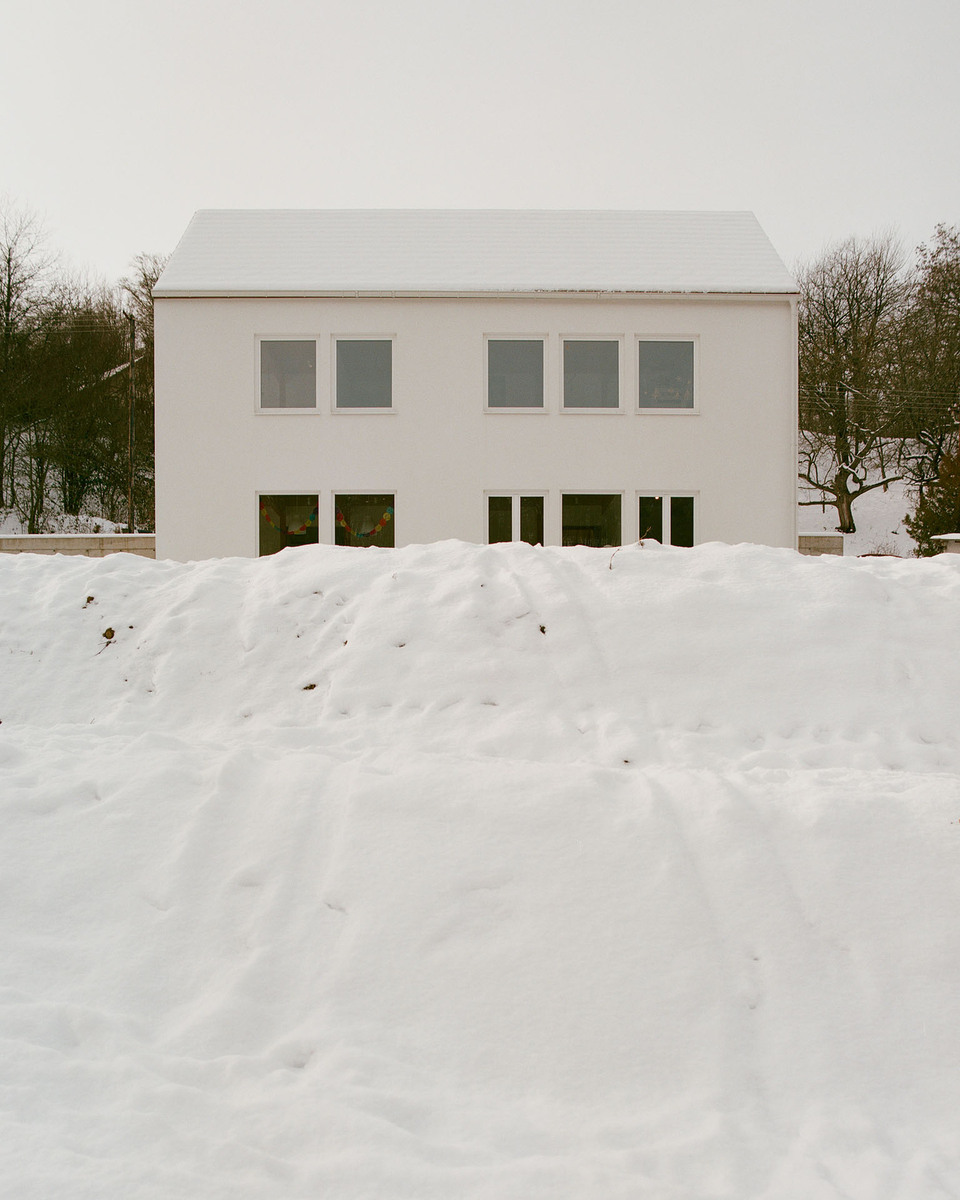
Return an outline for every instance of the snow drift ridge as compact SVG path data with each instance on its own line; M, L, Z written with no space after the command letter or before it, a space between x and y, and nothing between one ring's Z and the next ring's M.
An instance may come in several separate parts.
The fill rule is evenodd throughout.
M399 551L351 551L319 547L262 560L222 560L189 565L130 561L129 556L57 562L25 556L6 561L0 650L8 663L0 718L18 725L107 724L117 732L144 726L204 737L275 728L348 751L383 743L436 752L620 764L777 766L958 767L957 671L960 655L960 561L805 559L787 551L711 545L687 553L650 544L617 552L448 543Z

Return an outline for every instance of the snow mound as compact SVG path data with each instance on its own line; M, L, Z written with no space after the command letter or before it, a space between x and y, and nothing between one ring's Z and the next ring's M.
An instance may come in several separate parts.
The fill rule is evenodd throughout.
M0 1175L12 1197L103 1198L521 1200L925 1198L960 1193L960 1040L953 1011L960 977L960 730L960 557L917 561L814 559L757 547L562 549L448 544L391 551L308 548L265 559L173 564L118 555L102 560L18 556L0 559L0 818L4 841L0 1008Z

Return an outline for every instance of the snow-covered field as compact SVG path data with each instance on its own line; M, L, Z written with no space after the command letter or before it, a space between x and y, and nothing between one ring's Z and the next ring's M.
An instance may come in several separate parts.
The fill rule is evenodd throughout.
M86 514L72 515L57 511L51 511L44 516L42 532L60 534L107 534L123 532L124 526L110 521L105 518ZM21 535L27 532L28 526L13 508L0 508L0 535Z
M906 558L916 554L916 543L905 528L903 521L905 515L915 513L916 498L912 488L901 481L894 481L885 489L877 488L864 494L855 501L853 510L856 533L844 536L844 554L848 556L871 554L891 555ZM838 515L834 506L805 505L799 508L799 529L801 533L833 532L837 529ZM811 498L814 494L809 490L800 489L801 499Z
M960 1194L960 556L923 560L809 558L759 547L563 549L446 544L393 551L306 548L267 559L179 563L0 556L0 1195L21 1200L719 1200L931 1200Z

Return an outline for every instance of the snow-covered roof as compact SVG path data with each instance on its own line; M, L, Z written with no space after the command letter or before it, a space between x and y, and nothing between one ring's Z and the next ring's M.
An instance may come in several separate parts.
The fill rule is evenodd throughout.
M154 296L261 295L587 293L792 293L797 286L751 212L552 211L544 210L200 210L194 216L155 287Z

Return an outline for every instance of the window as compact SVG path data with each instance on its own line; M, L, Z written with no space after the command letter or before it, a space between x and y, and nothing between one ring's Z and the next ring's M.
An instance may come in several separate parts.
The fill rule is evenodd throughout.
M487 404L489 408L544 408L544 343L542 339L487 339Z
M335 498L335 544L339 546L373 546L392 548L395 544L394 519L394 495L359 495L337 494Z
M563 342L563 408L568 409L619 409L619 342L611 340L595 341L570 339Z
M488 543L493 544L513 541L512 531L513 527L513 496L489 496L488 501Z
M562 542L564 546L578 545L597 546L619 546L621 542L621 496L617 494L582 495L564 495L562 499Z
M641 539L649 538L665 544L691 548L694 544L694 496L667 496L657 495L639 497L639 535Z
M645 409L690 410L694 409L694 341L654 341L640 340L639 345L639 408Z
M529 496L515 495L490 495L488 499L488 542L492 544L517 540L533 545L542 545L544 538L544 497L540 495Z
M336 341L336 409L382 409L392 407L392 342L388 339L345 339Z
M261 339L259 343L260 369L260 409L317 409L316 369L316 354L317 344L315 340L271 340Z
M272 554L288 547L318 543L318 518L319 498L317 494L259 495L259 552L261 556Z

